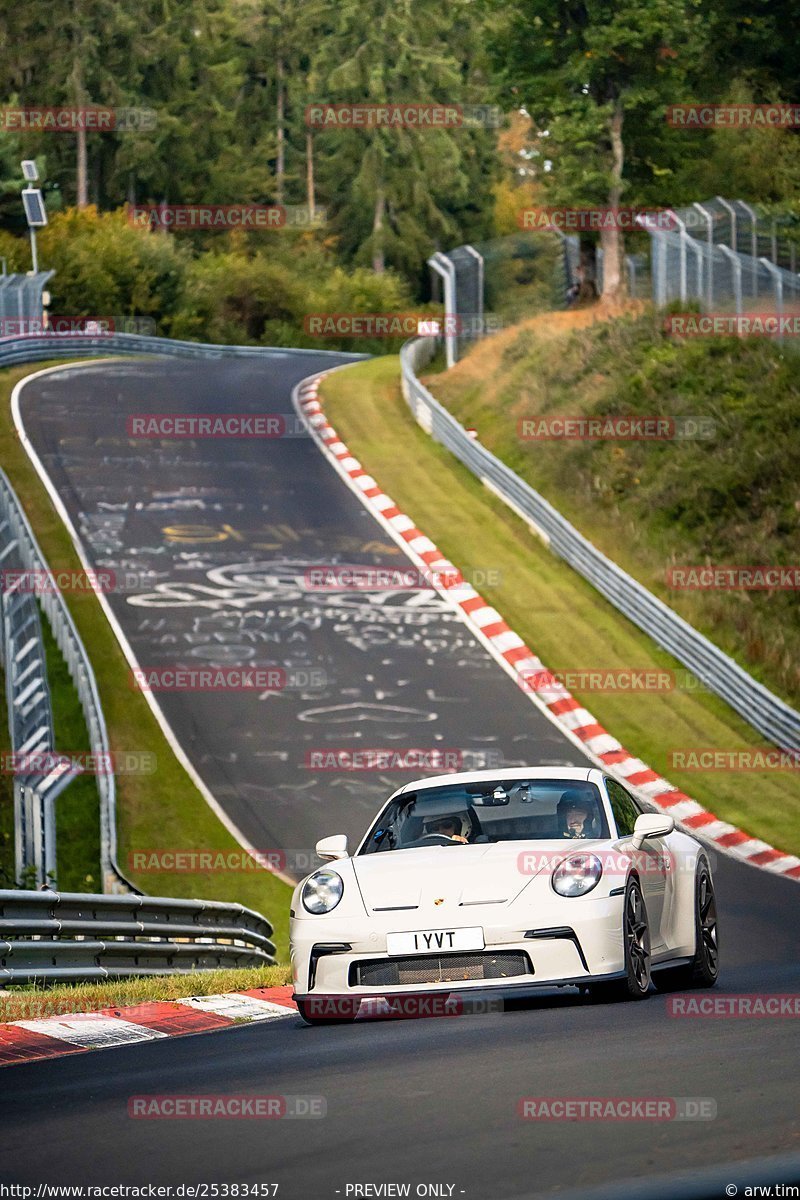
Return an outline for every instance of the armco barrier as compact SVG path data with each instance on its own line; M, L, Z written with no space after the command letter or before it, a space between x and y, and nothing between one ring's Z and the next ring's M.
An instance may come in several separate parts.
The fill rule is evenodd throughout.
M135 896L88 895L47 891L4 890L0 892L0 982L14 983L98 980L218 969L274 965L275 956L271 923L259 913L234 903Z
M12 524L17 501L0 472L0 569L4 573L0 595L0 658L5 674L5 690L11 751L22 754L53 753L55 748L53 717L39 610L34 596L22 585L19 540ZM51 815L55 789L60 790L64 773L62 769L53 780L15 775L13 783L15 851L15 880L26 880L29 886L44 882L54 855Z
M24 598L33 605L30 630L22 645L24 631L11 622L18 617L14 592L2 595L4 655L10 711L12 715L12 750L24 754L54 750L52 722L36 604L31 595ZM38 883L47 882L47 876L55 872L55 833L53 807L55 796L71 775L68 770L38 784L15 777L15 807L18 869L34 866ZM92 666L62 595L57 588L45 588L39 599L76 689L87 726L91 751L96 755L109 756L110 746ZM48 576L48 567L37 540L5 473L0 470L0 523L13 550L16 565L41 577ZM99 772L96 777L100 803L101 868L105 890L136 890L119 869L116 859L115 779L111 772ZM41 721L32 723L28 706L35 696L25 696L33 682L17 673L15 661L25 652L24 670L32 668L39 685L37 694Z
M550 548L593 585L612 604L692 672L765 737L784 750L800 751L800 714L767 689L693 627L592 545L545 499L468 433L419 381L417 371L431 361L437 347L435 338L419 338L405 344L401 351L402 392L418 423L541 535Z
M71 334L30 335L0 338L0 368L39 361L72 357L86 358L95 355L152 355L176 357L202 357L206 358L241 357L283 354L295 356L319 355L342 358L342 354L336 351L277 347L242 346L211 344L121 333L94 335L78 332ZM356 360L370 356L359 354L347 354L348 359Z

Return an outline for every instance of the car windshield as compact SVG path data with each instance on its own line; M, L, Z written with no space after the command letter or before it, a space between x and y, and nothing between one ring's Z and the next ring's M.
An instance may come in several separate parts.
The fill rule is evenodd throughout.
M399 796L386 808L371 830L361 849L361 854L435 846L457 846L529 840L583 840L609 837L608 827L597 787L589 782L552 779L484 781L427 788Z

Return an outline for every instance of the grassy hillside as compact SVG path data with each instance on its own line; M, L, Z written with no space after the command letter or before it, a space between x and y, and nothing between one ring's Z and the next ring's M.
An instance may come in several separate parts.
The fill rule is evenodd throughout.
M463 424L475 427L482 441L561 510L592 541L766 684L794 704L800 703L800 608L797 591L676 591L667 586L668 567L690 565L791 565L800 563L800 387L796 358L769 341L726 339L669 340L648 313L633 313L610 322L589 311L539 317L480 345L451 372L437 377L432 390ZM628 415L710 419L714 436L695 440L633 441L532 441L519 438L519 420L531 416Z
M327 416L352 452L394 500L468 577L490 579L479 590L552 671L636 669L647 671L678 670L677 664L534 536L528 526L417 425L400 393L398 359L390 356L357 364L326 379L322 388ZM706 747L729 749L767 747L745 722L712 693L688 688L633 693L611 689L575 689L576 696L633 753L716 814L788 851L800 852L800 771L708 772L675 768L670 756L672 749Z

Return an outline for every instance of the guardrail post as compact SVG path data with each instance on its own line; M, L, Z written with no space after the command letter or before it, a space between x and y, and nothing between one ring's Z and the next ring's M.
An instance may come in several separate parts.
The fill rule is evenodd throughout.
M688 236L685 222L672 208L668 211L679 227L679 300L685 305L687 298L687 250Z
M468 253L475 257L477 261L478 279L477 295L478 301L478 314L479 320L483 318L484 312L484 257L471 245L465 244L463 248Z
M715 199L721 206L727 210L730 215L731 227L731 247L734 251L738 251L737 240L737 220L735 210L731 204L721 196L716 196Z
M456 334L452 326L456 311L455 284L455 268L451 261L441 252L437 252L427 260L428 264L444 281L444 339L447 369L450 369L455 364L457 356L455 347L456 343Z
M28 835L28 818L26 789L15 779L13 786L14 812L15 864L15 878L18 883L23 882L23 875L30 861L30 851L27 843Z
M776 312L778 319L778 342L783 344L784 338L782 326L780 319L783 313L783 280L780 268L763 256L757 260L762 263L773 279L775 294Z
M742 270L741 261L738 254L724 244L720 244L718 248L731 262L733 275L735 310L738 316L742 314L742 293L741 278Z
M707 222L707 264L708 268L707 275L707 294L706 298L709 309L713 307L713 219L710 212L701 204L694 202L693 207L697 209Z

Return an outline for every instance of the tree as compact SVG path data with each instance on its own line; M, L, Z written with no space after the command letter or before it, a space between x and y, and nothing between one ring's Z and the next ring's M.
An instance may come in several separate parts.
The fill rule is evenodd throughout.
M17 92L20 106L31 108L105 106L124 105L136 81L134 48L138 29L138 17L123 5L102 0L74 0L61 8L55 21L52 5L40 0L30 0L27 4L7 8L0 43L0 73ZM19 138L29 158L47 154L52 175L50 180L81 208L88 204L90 188L98 200L101 147L111 134L89 132L82 125L74 132L23 132ZM95 178L90 180L90 149L97 151Z
M682 85L695 60L701 40L700 25L690 0L621 0L616 5L600 0L498 0L493 7L491 48L500 92L512 103L524 106L551 147L552 170L547 179L552 200L575 207L601 205L612 212L639 200L638 194L658 169L658 146L665 136L664 106L682 95ZM624 234L613 218L601 227L600 242L603 252L603 298L614 304L625 298ZM629 149L634 139L627 130L636 133L637 154L632 159Z
M312 131L304 123L305 108L312 98L309 77L315 48L329 35L336 10L325 0L261 0L251 25L253 74L264 84L272 110L269 120L275 131L274 161L275 197L278 203L295 203L305 198L310 222L314 219L316 206Z
M410 273L418 272L434 246L456 241L459 228L452 211L470 201L469 147L476 131L465 129L429 128L424 131L396 125L390 128L335 129L314 134L318 150L317 178L328 203L345 256L380 273L390 264ZM322 43L310 77L316 102L382 105L417 104L459 104L466 91L459 60L447 44L452 28L471 19L469 4L459 0L445 8L431 0L375 0L366 21L363 6L355 0L341 0L332 34ZM490 188L484 187L481 202L488 208L491 202Z

